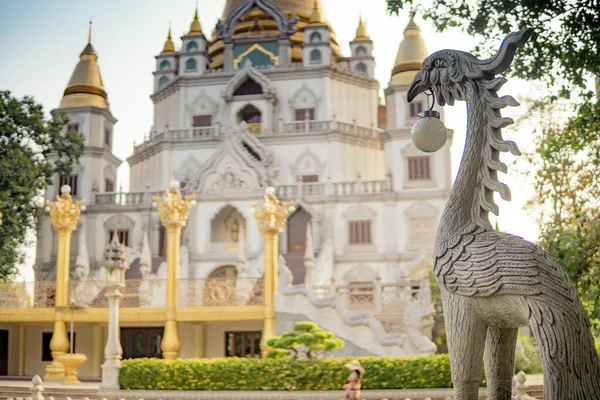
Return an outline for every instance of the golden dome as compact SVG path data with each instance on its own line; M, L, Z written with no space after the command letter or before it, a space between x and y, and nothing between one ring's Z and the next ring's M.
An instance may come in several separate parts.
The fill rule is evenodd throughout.
M161 53L159 54L168 54L175 53L175 48L173 40L172 42L171 29L169 28L167 40L165 41L163 49Z
M309 18L309 24L311 25L316 24L320 24L323 22L322 17L319 6L317 1L315 0L314 7L312 12Z
M98 57L91 43L89 41L80 55L80 59L75 68L60 103L60 108L83 107L95 107L109 109L109 104L107 98L107 94L103 86L100 70L97 61Z
M293 13L295 12L298 16L303 15L306 17L310 16L313 10L315 4L314 0L273 0L280 8L286 12ZM227 0L224 10L222 19L225 19L229 14L233 10L238 6L247 0ZM320 10L321 7L320 0L316 1Z
M370 40L370 39L367 33L366 26L363 21L362 16L359 19L359 24L356 31L356 35L354 40Z
M202 34L202 29L198 16L198 9L196 8L193 21L191 24L190 29L188 33L188 35L195 35Z
M290 37L292 48L292 62L296 63L302 62L303 54L301 47L304 41L304 28L308 23L316 5L319 10L322 10L321 0L273 0L285 13L288 18L291 18L292 14L296 14L298 18L297 26L297 32ZM276 23L266 13L259 9L254 8L237 23L233 29L233 38L242 38L251 37L257 35L256 31L249 31L255 28L255 20L258 20L258 25L259 35L264 36L278 35L279 31ZM223 68L224 62L224 42L216 38L216 29L212 30L212 40L208 51L212 60L210 66L211 69ZM326 22L321 22L330 27L330 44L334 57L341 57L342 53L334 32L331 28L330 24ZM231 11L247 0L227 0L224 9L222 19L223 23ZM321 11L320 11L322 21L326 21Z
M423 60L429 55L426 43L421 34L421 30L414 20L414 11L411 11L409 22L404 31L404 38L399 46L397 54L394 68L392 72L392 83L399 84L409 84L417 71L421 69Z

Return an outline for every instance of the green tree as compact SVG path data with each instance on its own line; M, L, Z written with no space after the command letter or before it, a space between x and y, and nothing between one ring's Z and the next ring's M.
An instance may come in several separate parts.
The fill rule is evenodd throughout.
M394 14L406 7L419 9L425 19L430 19L437 31L443 31L450 27L460 27L468 34L482 39L478 48L474 50L479 53L492 54L499 41L508 33L531 26L534 30L532 38L526 43L524 48L517 52L509 74L522 79L543 81L552 86L557 84L562 86L564 96L571 92L573 86L585 88L589 78L600 75L600 64L597 59L600 49L600 8L597 3L584 0L558 1L548 0L511 0L499 1L475 0L471 1L453 0L387 0L388 10Z
M286 332L280 337L275 337L268 340L267 345L274 349L267 353L267 358L279 358L290 357L296 359L300 359L305 357L309 359L316 359L322 357L326 352L344 347L344 342L340 339L335 337L335 334L322 329L315 323L308 321L297 322L294 326L294 330Z
M535 151L526 156L534 171L533 178L534 195L526 206L539 215L540 227L540 243L567 271L577 286L581 298L588 312L596 335L600 334L600 179L597 173L600 162L600 121L596 118L588 118L587 115L600 113L600 104L586 104L582 106L578 115L573 115L563 123L547 116L562 114L561 108L570 107L571 103L563 104L559 103L537 102L531 108L538 122L535 138Z
M28 232L37 228L41 212L40 203L36 202L57 173L61 176L68 176L73 166L83 153L84 143L83 135L76 132L63 132L63 128L68 120L64 113L49 119L45 118L42 106L38 104L30 97L25 97L21 100L14 97L7 91L0 91L0 213L2 213L2 223L0 227L0 279L5 280L15 273L17 267L23 260L24 254L23 249L28 243L27 238Z

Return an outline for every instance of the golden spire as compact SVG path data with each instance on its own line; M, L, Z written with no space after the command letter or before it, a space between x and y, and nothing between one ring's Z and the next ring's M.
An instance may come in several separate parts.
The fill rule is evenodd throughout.
M109 109L109 104L107 98L107 94L104 88L99 68L97 61L98 57L91 43L91 32L92 22L90 18L88 33L88 42L80 55L80 59L75 68L72 74L60 104L60 108L81 107L87 107L89 106Z
M410 84L415 73L421 69L423 61L429 54L425 41L421 34L421 29L416 23L414 19L415 15L415 11L411 10L409 17L409 21L404 31L404 38L399 45L394 68L392 72L393 82L397 84Z
M356 36L354 40L370 40L370 39L367 33L366 26L364 23L361 15L359 19L359 24L356 31Z
M322 22L322 18L320 10L318 6L318 4L317 0L315 0L314 5L314 7L309 19L309 24L321 24Z
M196 5L196 8L193 21L191 24L190 29L188 33L188 35L195 35L202 34L202 29L201 24L198 17L198 8Z
M169 27L167 40L165 41L163 49L160 55L164 54L168 54L175 53L175 48L174 44L172 40L171 32L171 28Z

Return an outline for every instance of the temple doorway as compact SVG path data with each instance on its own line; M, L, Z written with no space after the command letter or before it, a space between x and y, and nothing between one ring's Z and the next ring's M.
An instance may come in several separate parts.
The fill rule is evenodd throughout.
M306 249L306 232L310 225L311 217L309 213L301 207L296 212L289 217L287 225L287 252L284 256L288 266L292 273L294 279L292 284L299 284L304 283L306 272L304 261L304 257Z

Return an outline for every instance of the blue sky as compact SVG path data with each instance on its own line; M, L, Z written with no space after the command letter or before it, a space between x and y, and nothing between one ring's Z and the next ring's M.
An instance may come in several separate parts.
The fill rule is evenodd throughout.
M114 116L119 120L115 127L114 153L124 161L131 153L134 140L139 143L152 125L153 106L149 98L153 85L154 56L160 52L171 24L176 48L180 46L179 37L188 30L197 4L204 33L209 37L223 9L225 0L45 0L0 0L0 48L3 59L0 63L0 90L11 90L15 96L31 95L42 104L47 112L57 107L80 54L87 42L89 19L93 18L92 42L98 54L102 76ZM376 62L376 76L382 89L387 86L403 31L408 21L408 12L398 16L387 15L385 0L322 0L324 17L330 20L345 55L349 53L348 41L353 40L360 13L367 22L367 30L374 42ZM534 221L520 209L531 192L512 168L511 176L504 178L513 191L513 203L499 202L501 211L500 227L534 241L537 233ZM469 50L476 41L457 30L439 34L417 16L430 52L446 48ZM457 171L464 144L466 117L464 104L446 110L448 128L455 128L455 138L452 150L454 175ZM517 97L528 90L527 85L517 82L509 82L502 92ZM128 188L128 168L125 163L119 170L118 184ZM516 141L523 147L527 147L527 135L515 135ZM507 110L506 116L515 111Z

